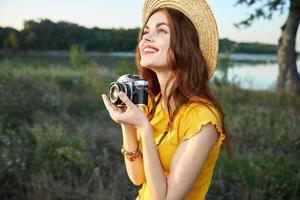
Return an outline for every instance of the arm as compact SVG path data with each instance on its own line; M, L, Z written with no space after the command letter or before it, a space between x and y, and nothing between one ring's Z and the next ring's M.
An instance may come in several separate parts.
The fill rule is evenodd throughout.
M124 158L125 162L126 170L129 178L135 185L139 185L144 182L145 178L144 175L143 160L141 156L139 156L136 160L132 161L126 160L128 159ZM136 133L136 128L132 126L124 124L121 124L123 139L123 143L124 147L127 151L131 151L131 152L136 150L138 146L137 134Z
M196 180L207 157L210 151L213 147L217 139L217 133L213 125L209 124L203 126L198 134L180 144L173 157L171 163L169 177L165 177L156 149L154 142L151 136L152 132L151 126L142 130L142 136L143 154L145 175L149 189L153 199L165 199L169 200L183 199L188 194Z
M143 150L144 171L146 180L147 183L150 191L151 197L151 199L165 199L165 197L167 190L167 180L164 174L160 161L156 147L156 145L152 136L153 132L151 125L146 126L142 128L141 129L141 138Z
M131 110L141 112L137 114L143 115L137 118L139 121L144 115L137 107L130 102L132 104L128 105L127 104L127 109L123 110L122 109L118 109L111 103L106 95L102 95L103 101L112 119L116 122L121 124L123 139L123 145L126 150L131 152L136 150L138 145L137 135L136 130L134 123L126 121L125 121L121 118L125 118L129 117L127 115L131 118L136 115L131 116L133 115L131 114L136 113ZM141 156L138 157L138 158L133 161L130 161L125 158L125 164L127 173L130 180L136 185L140 185L145 180L144 176L143 161ZM129 101L129 99L126 100Z

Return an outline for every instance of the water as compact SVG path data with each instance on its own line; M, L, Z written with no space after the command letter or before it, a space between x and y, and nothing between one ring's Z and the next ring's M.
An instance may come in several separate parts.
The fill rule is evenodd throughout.
M227 75L227 80L232 83L239 85L241 88L257 90L275 90L278 73L277 55L257 54L231 54L229 57L231 61L230 67L228 68ZM70 65L70 61L68 51L49 51L45 52L31 52L15 56L7 56L11 59L16 59L23 63L31 63L38 62L38 64L46 67L52 64L57 65L57 64L65 66ZM100 67L115 68L127 63L130 65L134 65L134 53L120 52L105 53L93 52L88 52L87 55L90 61L97 62ZM217 69L213 77L213 79L222 77L223 73L221 70ZM300 71L300 56L298 56L297 65L299 73ZM0 61L8 58L0 52ZM220 59L224 58L224 54L219 54Z
M244 54L231 54L229 57L231 61L231 65L228 69L227 80L230 82L240 86L240 87L245 89L262 90L273 90L276 88L276 84L278 75L277 55L263 54ZM130 53L114 52L116 53L104 54L101 56L107 56L111 58L116 59L121 57L126 58L134 58L134 53ZM217 69L215 74L214 74L213 78L221 78L223 74L222 70ZM300 56L298 56L297 65L298 72L300 72ZM222 58L225 56L221 53L218 57Z
M232 62L232 66L228 68L227 80L232 83L236 84L245 89L262 90L273 90L276 88L276 84L278 75L278 71L277 56L275 55L259 55L239 54L235 54L230 56ZM298 73L300 72L300 59L298 55L297 65ZM217 70L215 75L218 79L223 73L219 70Z

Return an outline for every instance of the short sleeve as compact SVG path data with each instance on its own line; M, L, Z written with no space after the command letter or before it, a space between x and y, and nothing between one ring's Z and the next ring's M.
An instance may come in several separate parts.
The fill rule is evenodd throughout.
M189 139L200 132L203 126L208 124L212 124L215 128L219 136L218 137L215 147L220 147L225 137L224 133L222 131L222 121L219 114L217 110L212 107L204 106L206 105L199 104L193 103L195 104L190 105L184 112L180 120L180 123L178 128L179 134L179 138L182 142Z

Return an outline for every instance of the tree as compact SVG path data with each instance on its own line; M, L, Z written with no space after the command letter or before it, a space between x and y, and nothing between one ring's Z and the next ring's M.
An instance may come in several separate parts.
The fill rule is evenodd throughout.
M14 32L10 32L8 36L4 41L3 44L4 48L10 50L14 50L14 51L18 49L19 47L19 45L17 37L15 33Z
M251 25L255 19L263 18L266 19L272 19L273 14L277 11L283 13L286 9L288 3L288 16L285 22L281 28L282 32L280 37L278 41L278 47L277 51L278 57L279 74L277 83L277 87L278 91L286 92L287 93L300 94L300 78L297 69L296 61L297 59L297 53L295 49L296 43L296 38L300 20L300 0L237 0L236 5L241 4L246 5L250 7L256 5L258 2L262 5L255 9L254 13L250 14L246 19L236 24L237 27L243 26L246 27L251 26Z

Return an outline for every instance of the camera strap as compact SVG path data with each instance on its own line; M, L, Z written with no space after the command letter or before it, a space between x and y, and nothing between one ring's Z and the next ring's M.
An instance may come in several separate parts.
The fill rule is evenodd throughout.
M171 115L171 120L169 120L167 127L164 132L160 139L159 140L158 144L156 145L157 149L158 147L162 142L167 135L171 128L173 120L175 117L175 116L179 110L179 107L177 106L172 116ZM161 93L156 104L160 102L162 96Z

